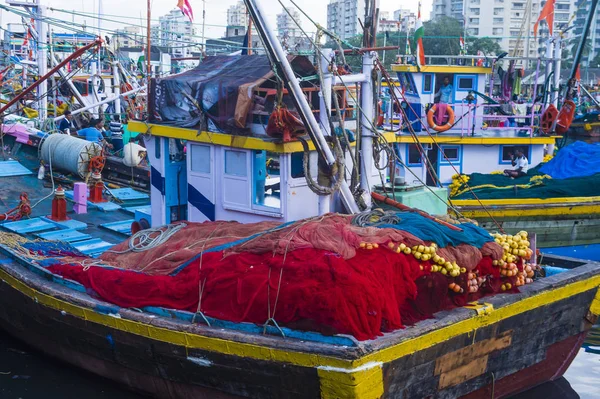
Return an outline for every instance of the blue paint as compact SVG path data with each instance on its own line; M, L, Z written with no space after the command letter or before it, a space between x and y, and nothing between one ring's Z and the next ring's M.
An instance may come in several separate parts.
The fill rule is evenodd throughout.
M410 166L417 167L421 167L423 164L421 157L421 155L419 155L419 162L417 163L411 163L410 160L410 147L412 146L416 146L416 144L405 144L406 150L406 162L405 162L407 166L412 167Z
M565 272L569 270L570 269L558 268L560 267L547 266L543 266L546 272L546 276L548 277Z
M562 247L542 248L541 251L546 254L552 254L560 256L572 257L574 258L593 261L600 261L600 244L593 244L589 245L585 245L573 246Z
M56 227L55 224L46 221L39 217L37 218L28 219L5 223L0 226L3 228L12 231L19 234L32 233L40 232L53 229Z
M158 170L152 166L151 167L151 185L155 188L163 195L165 194L165 181L164 179Z
M59 241L70 242L68 243L90 239L91 235L80 232L74 229L65 229L61 230L35 234L40 238L47 240L54 241L54 240Z
M73 246L84 254L93 256L98 255L110 248L115 245L114 244L106 242L98 238L88 240L74 243L73 242Z
M124 220L115 222L100 224L100 227L123 234L129 236L131 235L131 224L136 220L132 219L127 219L129 220Z
M149 200L149 195L145 193L137 191L131 188L122 188L118 189L111 189L110 192L113 196L119 200L124 201L145 200Z
M196 208L205 216L211 221L216 221L216 215L215 204L214 204L192 185L188 183L188 202Z
M107 315L110 314L118 314L121 308L115 305L96 304L95 306L94 304L93 310L99 313Z
M319 333L293 330L285 327L281 328L286 338L292 338L301 340L353 347L358 345L354 338L343 336L325 336ZM264 330L264 326L244 322L240 323L217 319L206 316L206 318L209 322L211 327L238 331L251 334L262 335ZM168 309L160 307L144 307L142 311L155 314L161 317L186 321L191 323L195 315L191 312ZM281 336L281 332L276 327L269 325L266 330L267 335ZM195 320L199 325L205 323L202 317L198 315Z
M71 219L64 221L55 221L50 219L46 217L41 217L41 219L49 223L51 223L61 228L66 229L80 230L87 229L88 225L87 223Z
M145 205L141 206L136 206L126 207L122 207L122 210L129 213L136 214L137 211L141 211L146 213L149 214L151 213L151 206L149 205Z
M28 175L33 173L28 169L15 160L9 160L7 161L0 161L0 177L6 177L15 176Z
M432 73L423 73L422 76L422 94L429 94L433 93L435 85L435 81L434 76L436 76ZM425 89L425 84L427 76L428 78L429 76L431 80L430 89L428 90Z
M108 334L106 337L106 338L108 342L112 349L113 347L113 350L115 346L113 338L111 334Z
M453 103L457 103L456 92L467 92L476 90L478 85L478 75L474 74L475 75L467 74L469 75L463 74L454 75L453 84L454 91L453 96ZM470 88L466 88L460 89L459 86L459 79L472 79L472 84ZM475 98L475 102L477 102L477 98Z
M165 174L164 179L165 220L166 224L181 220L187 220L187 211L188 195L187 190L188 186L187 179L187 167L185 159L178 161L172 161L167 139L164 138L166 151L163 161Z

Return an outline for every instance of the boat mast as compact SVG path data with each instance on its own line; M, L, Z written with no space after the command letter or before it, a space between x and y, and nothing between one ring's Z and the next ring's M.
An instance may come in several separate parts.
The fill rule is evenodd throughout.
M151 70L151 0L147 0L147 40L146 47L147 47L146 54L147 82L148 88L150 84ZM149 95L148 98L149 101Z
M274 30L265 16L267 15L263 8L258 0L244 0L247 8L263 41L266 50L269 54L271 59L278 74L284 79L290 95L296 106L299 114L304 123L307 131L317 150L330 166L334 165L336 161L335 157L328 145L328 144L310 107L284 51L279 40L275 37ZM347 209L352 213L358 213L359 209L355 199L346 180L343 179L340 186L341 196Z

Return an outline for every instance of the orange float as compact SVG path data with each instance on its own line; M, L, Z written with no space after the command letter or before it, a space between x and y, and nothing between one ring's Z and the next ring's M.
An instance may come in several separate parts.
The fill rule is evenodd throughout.
M576 105L572 100L565 100L558 114L557 118L557 122L555 128L555 133L562 135L566 133L569 129L571 125L575 115Z
M552 126L558 115L558 111L556 107L551 103L546 109L542 115L540 126L541 131L546 134L550 133L552 129Z
M448 105L446 108L446 113L448 117L447 123L443 125L437 125L434 120L434 116L437 109L437 104L434 104L430 109L427 114L427 119L429 127L438 132L443 132L449 130L453 125L455 121L455 115L452 107Z

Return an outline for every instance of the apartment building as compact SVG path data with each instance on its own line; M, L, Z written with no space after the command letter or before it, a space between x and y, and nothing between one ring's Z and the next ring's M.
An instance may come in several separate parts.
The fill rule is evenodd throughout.
M227 11L227 26L242 26L247 28L248 24L248 19L247 10L243 1L238 1L237 3L229 7Z
M309 38L302 32L301 25L301 16L299 11L293 7L287 7L287 11L283 9L280 14L277 14L277 35L284 48L290 51L295 52L308 50L311 46Z
M159 17L158 29L155 28L155 35L159 37L159 46L167 48L170 55L174 58L190 57L194 53L198 52L200 48L196 45L197 33L193 25L186 16L182 13L180 9L173 9L166 15Z
M330 0L330 2L327 6L327 29L335 33L343 39L347 39L362 33L359 22L359 18L364 21L365 8L365 4L364 0Z
M588 63L600 53L600 21L599 16L600 12L600 8L598 8L595 15L591 25L587 40L591 44L590 48L591 50L587 57L582 58L582 63L589 67L597 68L599 66L590 64ZM574 7L577 11L574 23L573 36L575 37L579 37L583 34L583 30L586 19L590 11L590 1L582 0L577 0L577 6Z
M399 9L393 12L393 19L400 22L402 32L403 31L410 31L414 30L416 25L417 15L412 11L408 9Z
M140 27L136 26L127 26L127 27L116 29L115 33L112 37L112 44L115 49L118 49L124 47L138 47L144 42L146 34L142 35Z
M544 21L540 25L537 38L533 38L533 27L546 0L532 0L528 13L528 0L434 0L432 14L433 19L450 16L459 20L464 24L467 35L477 37L490 37L496 40L503 50L512 54L516 46L519 46L516 55L534 57L544 53L548 34L548 28ZM579 0L556 0L554 29L558 29L569 21L571 15L576 9L575 2ZM579 14L585 14L585 10ZM571 33L567 32L566 37Z

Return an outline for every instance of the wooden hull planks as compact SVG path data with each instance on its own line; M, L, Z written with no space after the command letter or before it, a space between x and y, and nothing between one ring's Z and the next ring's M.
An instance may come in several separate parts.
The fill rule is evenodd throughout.
M493 389L496 398L506 397L562 375L574 357L586 334L600 312L600 265L580 262L574 270L541 280L522 288L521 294L504 294L485 298L485 305L442 312L436 318L352 347L316 342L312 343L210 328L115 307L35 275L24 267L9 261L0 264L0 327L32 346L50 355L159 398L354 398L358 399L440 397L490 398Z

